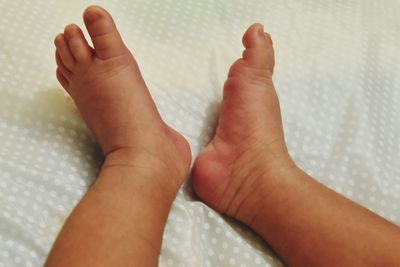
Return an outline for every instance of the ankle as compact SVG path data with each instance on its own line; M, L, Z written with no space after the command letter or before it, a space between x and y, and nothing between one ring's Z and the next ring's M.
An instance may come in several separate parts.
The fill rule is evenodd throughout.
M247 188L249 192L246 197L242 199L241 204L233 215L237 219L242 222L251 227L256 224L258 219L263 219L259 215L265 211L268 212L269 207L274 204L274 196L280 189L282 185L287 181L288 177L292 177L299 169L289 155L287 154L276 155L275 160L273 161L267 161L261 158L254 163L252 167L250 165L246 171L248 179L252 179L251 188Z
M167 197L174 197L182 184L185 175L182 170L183 169L178 162L175 162L165 157L164 149L160 148L156 155L150 154L146 151L134 148L127 148L129 147L116 150L106 155L104 163L100 172L113 172L118 173L124 179L133 184L142 185L144 190L149 190L155 192L163 191Z

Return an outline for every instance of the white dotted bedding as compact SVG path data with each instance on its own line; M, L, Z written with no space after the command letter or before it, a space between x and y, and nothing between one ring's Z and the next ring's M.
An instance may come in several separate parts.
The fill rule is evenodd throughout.
M186 1L105 0L96 2L109 10L114 17L122 35L138 61L145 79L164 119L189 139L194 157L213 134L222 88L229 66L242 53L241 36L252 22L262 22L272 36L276 53L276 70L274 79L280 99L288 148L297 163L322 183L395 223L400 225L400 107L400 15L400 2L395 0L313 1L276 0ZM53 38L68 23L74 22L82 26L81 13L92 2L81 0L57 1L14 1L0 0L0 267L19 266L42 266L56 236L70 212L94 180L102 161L100 150L69 98L56 83ZM284 266L267 245L249 230L228 218L223 217L196 199L191 190L189 181L181 189L173 205L165 231L159 266L238 266Z

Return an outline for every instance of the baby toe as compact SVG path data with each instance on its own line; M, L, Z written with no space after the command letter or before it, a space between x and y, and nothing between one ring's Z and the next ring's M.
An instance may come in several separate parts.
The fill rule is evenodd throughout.
M123 55L127 53L127 49L123 42L121 37L111 16L107 11L100 7L96 6L89 6L85 11L83 15L84 21L89 34L92 40L95 51L95 55L101 59L107 59Z
M243 37L243 44L246 48L243 53L243 58L250 67L252 67L265 70L271 73L273 72L274 64L274 53L271 38L269 34L265 33L263 25L256 23L249 27Z
M54 43L62 61L65 66L70 70L72 70L73 69L75 64L75 60L71 52L65 37L64 34L61 34L57 35L54 41Z
M76 62L80 64L84 64L90 62L92 55L92 50L90 46L88 44L84 36L82 30L76 25L72 24L67 26L66 27L64 31L65 38L67 42L72 55L76 61Z
M67 90L68 88L69 83L65 76L63 75L62 71L58 68L57 67L56 74L57 80L59 81L63 88Z
M58 51L56 51L55 56L57 66L59 70L60 70L64 77L69 78L72 73L64 64L62 60Z

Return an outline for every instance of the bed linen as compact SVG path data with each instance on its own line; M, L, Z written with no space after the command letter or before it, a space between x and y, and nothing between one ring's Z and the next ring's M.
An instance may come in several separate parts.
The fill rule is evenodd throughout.
M116 0L91 2L83 0L55 1L12 1L0 0L0 267L17 266L42 266L56 236L71 211L94 180L102 161L101 153L92 135L84 124L72 102L55 79L55 70L53 38L68 22L83 26L81 15L84 8L90 4L101 4L113 15L123 37L137 59L149 88L164 119L188 139L194 157L209 141L216 125L223 84L230 65L242 53L241 36L252 22L261 22L272 36L276 53L275 83L280 100L288 148L295 161L306 171L327 186L395 223L400 225L400 107L400 16L400 2L396 0L364 0L342 1L291 0L173 1ZM217 213L198 200L192 191L189 177L173 204L165 231L159 266L285 266L263 241L245 227Z

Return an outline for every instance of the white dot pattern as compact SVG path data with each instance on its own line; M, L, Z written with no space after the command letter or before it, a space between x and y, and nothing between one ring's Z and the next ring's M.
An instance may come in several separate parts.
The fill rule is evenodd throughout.
M98 2L112 13L128 46L137 58L145 79L165 120L187 137L195 156L208 141L216 124L221 90L230 64L241 55L241 35L252 22L262 22L273 37L277 64L274 78L280 99L288 148L297 163L324 184L395 223L400 224L400 158L398 137L400 133L400 72L398 46L400 39L398 31L400 7L396 0L378 1L366 0L344 1L281 1L277 0L191 1L155 0L151 1L103 0ZM90 1L12 1L0 0L0 143L0 266L42 266L54 239L68 215L94 180L102 161L99 149L69 98L62 91L55 78L53 37L68 23L75 22L82 26L81 13ZM180 191L170 213L164 236L160 266L202 266L223 267L284 266L260 238L246 228L218 214L196 199L188 182Z

